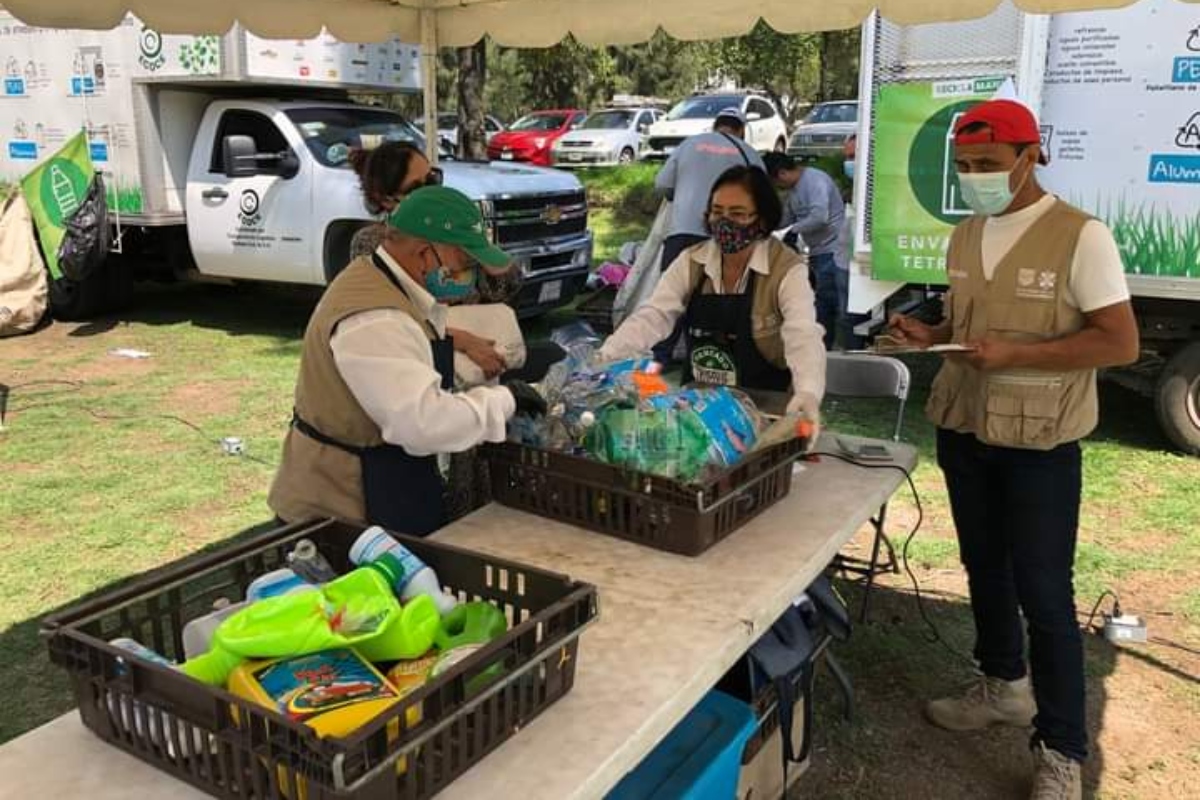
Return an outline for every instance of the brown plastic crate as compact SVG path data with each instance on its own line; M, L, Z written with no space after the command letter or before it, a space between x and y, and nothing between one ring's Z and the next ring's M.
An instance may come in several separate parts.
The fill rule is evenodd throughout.
M689 556L699 555L784 497L791 490L792 462L803 452L806 440L796 439L769 448L750 457L708 482L691 484L605 464L581 457L510 443L486 446L483 451L490 464L493 499L507 506L661 550Z
M591 292L576 305L575 312L578 317L588 323L599 333L611 333L614 327L613 322L613 308L618 291L618 287L612 286L605 286Z
M283 527L158 570L49 618L44 627L52 661L68 671L84 724L109 743L214 796L223 798L309 800L417 800L433 796L570 690L574 680L579 634L598 614L595 588L556 574L426 540L396 536L435 571L444 585L462 600L490 600L507 613L511 627L507 633L346 738L319 738L312 729L225 691L202 685L173 670L134 658L106 642L126 635L176 661L182 656L182 628L186 621L207 612L218 597L242 596L251 579L284 564L285 555L299 538L311 538L336 570L349 570L348 551L362 527L331 521ZM422 721L410 725L408 711L419 706Z

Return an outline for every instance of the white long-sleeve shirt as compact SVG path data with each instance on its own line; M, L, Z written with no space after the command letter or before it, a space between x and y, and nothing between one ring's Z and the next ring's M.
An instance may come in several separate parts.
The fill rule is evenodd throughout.
M341 321L330 342L338 372L369 417L380 427L384 441L400 446L414 456L465 451L481 443L503 441L506 436L506 423L515 411L514 397L506 388L480 387L456 394L441 389L441 377L434 367L428 336L410 315L394 309L379 309L360 313ZM416 283L381 247L376 251L396 277L418 310L425 315L441 336L445 334L446 312L423 287Z
M715 242L708 241L683 252L667 269L651 297L626 319L601 348L599 356L607 360L617 360L642 354L667 337L686 310L693 288L690 279L689 258L694 257L700 260L717 293L723 294L722 255ZM779 285L779 304L783 316L782 333L786 361L792 374L794 398L791 409L796 411L802 394L809 394L818 404L823 395L825 383L825 352L823 344L823 328L816 322L813 293L804 267L792 268ZM763 276L769 274L768 243L764 241L756 244L737 290L744 293L751 270Z

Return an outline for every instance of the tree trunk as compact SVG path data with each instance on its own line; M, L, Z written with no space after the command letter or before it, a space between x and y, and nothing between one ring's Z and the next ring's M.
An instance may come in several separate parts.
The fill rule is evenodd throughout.
M831 58L835 55L833 45L833 34L823 31L820 35L818 55L818 87L817 98L819 103L829 100L829 66Z
M471 160L487 160L484 97L484 89L486 78L486 40L482 38L473 46L458 49L459 72L458 81L458 141L457 152L459 157Z

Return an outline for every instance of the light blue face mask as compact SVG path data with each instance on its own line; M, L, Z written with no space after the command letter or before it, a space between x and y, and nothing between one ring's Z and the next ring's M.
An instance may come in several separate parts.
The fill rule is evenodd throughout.
M1011 185L1011 178L1017 167L1011 170L1003 172L969 173L958 172L958 179L964 203L979 215L994 216L1002 214L1012 205L1016 192L1020 190L1028 176L1028 174L1015 189Z
M439 302L451 304L456 302L460 302L473 296L477 287L477 265L473 265L460 273L454 274L443 264L437 251L434 247L432 251L439 266L425 275L425 289Z
M853 181L855 176L855 160L847 160L843 162L843 170L846 177L851 181Z

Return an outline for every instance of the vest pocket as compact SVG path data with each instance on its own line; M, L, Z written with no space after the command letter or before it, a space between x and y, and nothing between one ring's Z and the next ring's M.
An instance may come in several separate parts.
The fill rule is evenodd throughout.
M1059 409L1059 397L1055 396L1025 396L1002 394L995 394L994 389L987 395L985 421L986 440L994 445L1036 449L1048 449L1057 444L1057 436Z
M1010 337L1022 341L1041 340L1054 335L1055 329L1055 311L1054 304L1050 302L1028 301L1023 303L993 302L988 304L988 329L1003 334L1018 334Z

